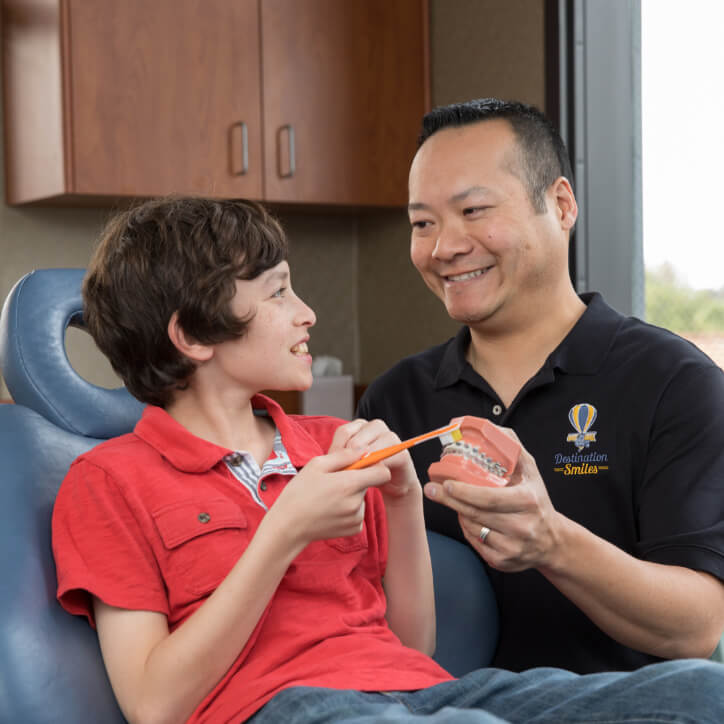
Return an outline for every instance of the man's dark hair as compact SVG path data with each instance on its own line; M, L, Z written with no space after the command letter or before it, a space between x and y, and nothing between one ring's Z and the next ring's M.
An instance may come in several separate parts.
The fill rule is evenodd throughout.
M461 126L496 119L503 119L509 123L517 140L520 153L520 169L533 207L539 214L545 211L545 192L558 176L565 176L573 186L572 170L567 150L558 132L544 115L534 106L515 101L506 101L494 98L484 98L435 108L425 115L422 121L422 128L418 141L418 148L431 136L442 129Z
M195 368L195 363L177 350L168 337L167 328L172 314L177 311L180 327L194 340L203 344L214 344L242 336L252 318L240 319L232 313L230 305L236 290L236 281L253 279L287 258L287 241L281 226L261 205L246 201L229 201L187 197L172 197L148 201L113 217L103 231L83 282L84 318L87 329L131 393L141 401L164 407L170 402L175 389L182 389Z

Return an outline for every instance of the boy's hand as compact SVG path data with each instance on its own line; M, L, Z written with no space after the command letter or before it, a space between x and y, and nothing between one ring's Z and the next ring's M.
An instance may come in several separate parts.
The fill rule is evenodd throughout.
M399 437L389 429L383 421L378 419L370 421L357 419L338 428L335 433L329 452L342 449L357 449L358 453L357 458L361 457L365 452L370 452L396 444L400 442ZM378 463L390 470L391 478L387 484L380 486L381 491L388 499L400 499L411 493L417 494L421 489L409 452L405 450Z
M390 471L383 465L379 464L360 470L347 471L343 469L358 459L364 450L348 448L337 450L310 460L300 473L290 481L270 510L268 515L285 516L285 520L279 527L291 536L292 542L304 545L315 540L355 535L362 530L365 510L364 498L367 488L374 486L383 486L390 481Z

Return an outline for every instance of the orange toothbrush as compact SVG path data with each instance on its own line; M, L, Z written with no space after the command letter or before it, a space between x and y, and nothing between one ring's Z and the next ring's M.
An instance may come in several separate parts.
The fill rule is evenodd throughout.
M427 440L436 438L440 438L443 445L451 443L462 439L459 421L431 431L411 438L407 440L385 448L365 454L358 460L344 469L349 470L361 469L372 465L395 454Z

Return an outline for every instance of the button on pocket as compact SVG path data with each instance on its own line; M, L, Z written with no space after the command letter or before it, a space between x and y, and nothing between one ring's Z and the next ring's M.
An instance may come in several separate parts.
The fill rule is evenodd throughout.
M166 550L165 560L160 562L171 597L176 589L186 590L198 596L211 591L223 580L243 552L248 542L247 520L239 506L226 499L204 499L178 502L151 513Z

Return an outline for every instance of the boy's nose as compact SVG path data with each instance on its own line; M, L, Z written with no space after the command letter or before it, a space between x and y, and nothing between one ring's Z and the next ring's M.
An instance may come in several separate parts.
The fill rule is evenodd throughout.
M297 317L297 325L312 327L316 322L316 315L310 307L300 299L299 300L300 308Z

